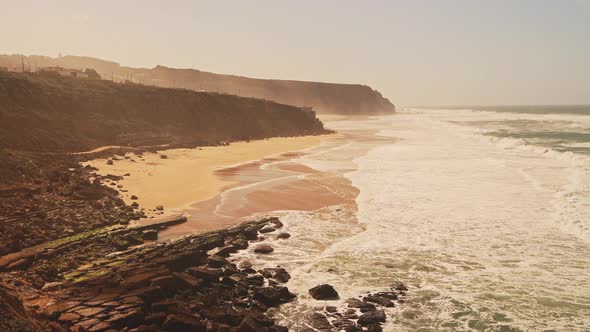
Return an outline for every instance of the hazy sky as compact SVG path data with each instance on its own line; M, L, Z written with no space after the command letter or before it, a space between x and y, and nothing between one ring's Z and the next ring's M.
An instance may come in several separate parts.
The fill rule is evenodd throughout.
M80 1L54 1L0 0L0 53L41 54L55 56L59 53L99 57L135 67L153 67L157 64L256 77L368 84L399 105L450 105L590 103L590 1L580 0L479 0L335 1L276 0L262 1Z

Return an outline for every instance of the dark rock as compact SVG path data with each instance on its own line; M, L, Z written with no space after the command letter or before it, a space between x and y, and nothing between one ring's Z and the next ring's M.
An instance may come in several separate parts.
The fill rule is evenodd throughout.
M346 300L346 304L347 303L349 308L356 308L360 309L361 312L365 312L372 311L376 310L376 309L375 305L353 298L350 298Z
M107 160L107 165L113 165L113 161L114 160L111 159Z
M151 325L153 324L157 325L161 325L164 321L166 318L167 314L164 312L155 312L145 317L145 324Z
M155 209L160 211L164 210L164 209L163 205L159 205L155 207Z
M162 159L168 159L168 156L163 154L161 154L160 157Z
M169 314L166 319L162 325L162 329L166 331L175 332L207 332L207 327L196 317L187 315L173 314Z
M335 300L339 299L339 296L336 290L331 285L327 284L322 284L317 286L310 289L309 293L314 299L319 300Z
M248 241L249 240L254 240L256 239L258 235L258 232L255 228L251 227L247 227L242 233Z
M275 228L269 225L266 226L259 230L260 233L267 233L272 232L276 230Z
M254 299L259 301L267 306L275 306L281 304L281 294L279 290L273 287L264 287L257 290L253 297Z
M260 322L253 317L251 316L246 316L248 317L244 318L237 330L239 332L267 332L269 331L268 327L265 326Z
M175 300L169 299L161 301L152 303L151 308L153 313L154 312L170 312L177 308L179 303Z
M406 291L409 289L401 282L396 282L390 286L394 290L402 291Z
M329 331L333 326L323 314L316 312L312 314L311 321L311 325L312 327L321 331Z
M237 266L241 269L249 269L253 267L251 266L253 266L251 262L247 261L243 261Z
M144 230L142 233L142 237L144 240L153 241L157 240L158 238L158 231L153 229L148 229L150 230Z
M255 253L264 254L268 254L274 251L274 250L271 245L265 244L260 244L256 246L254 250Z
M186 288L186 283L174 275L166 275L168 276L163 276L155 278L151 282L151 286L158 287L163 290L172 292Z
M214 268L220 268L224 266L229 263L224 257L216 255L212 255L208 260L208 266Z
M278 219L276 219L271 222L273 223L275 228L282 228L284 226L282 222Z
M261 271L262 275L266 277L267 278L272 278L281 283L285 283L289 281L291 277L287 271L283 268L266 268Z
M221 276L223 275L223 271L220 269L216 269L204 267L192 267L187 270L188 273L194 277L209 281L218 281Z
M129 198L132 200L136 200L139 198L135 195L133 195Z
M378 304L384 307L393 307L395 306L393 302L389 299L381 296L375 295L369 295L363 298L364 303L365 302L369 302Z
M191 252L175 255L153 259L153 263L160 265L164 265L172 271L181 271L187 268L195 265L204 257L202 251L195 251Z
M144 316L144 312L140 309L132 309L122 313L116 314L106 321L109 322L111 326L121 329L125 327L129 328L133 328L138 326L142 323Z
M232 240L232 245L236 248L240 250L242 250L248 248L249 243L248 242L246 239L240 238L233 241Z
M183 272L176 272L178 273L173 273L181 282L185 283L186 287L188 288L190 287L195 288L200 286L203 284L203 280L198 278L196 278L187 273Z
M357 322L360 325L365 327L376 323L383 323L386 321L386 317L384 311L382 310L373 310L375 311L370 311L365 313L360 316Z
M251 284L258 286L262 286L264 283L264 278L262 275L258 274L255 275L251 276L250 276L246 278L246 281Z
M277 235L277 239L287 239L291 237L291 235L289 233L283 232Z

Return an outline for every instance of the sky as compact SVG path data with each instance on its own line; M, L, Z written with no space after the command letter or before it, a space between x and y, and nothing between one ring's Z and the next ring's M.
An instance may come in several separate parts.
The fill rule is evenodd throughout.
M365 84L379 91L398 106L554 104L590 104L590 0L352 0L162 1L141 0L61 1L0 0L0 54L85 55L115 61L131 67L151 67L161 65L254 77Z

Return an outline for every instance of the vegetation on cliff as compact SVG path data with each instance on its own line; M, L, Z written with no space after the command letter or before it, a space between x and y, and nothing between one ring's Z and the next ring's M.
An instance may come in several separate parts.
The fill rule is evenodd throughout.
M4 73L0 73L0 148L48 152L72 152L88 150L107 145L136 146L162 144L207 144L281 136L293 136L325 133L323 126L314 113L295 107L264 100L212 93L198 92L182 89L171 89L135 84L120 84L107 81L44 76L37 74Z
M117 81L129 80L148 85L154 85L164 87L181 87L197 91L207 91L272 100L284 104L313 107L318 113L328 113L354 115L381 114L393 113L395 109L394 105L377 91L366 85L354 84L343 84L316 82L269 79L259 79L233 75L226 75L191 69L179 69L157 66L151 69L145 68L134 68L122 66L117 63L89 57L77 56L67 56L55 58L33 55L26 58L27 63L34 63L38 68L42 67L59 66L64 68L81 69L90 68L95 70L106 79L113 79ZM0 66L20 68L22 59L20 55L0 55Z

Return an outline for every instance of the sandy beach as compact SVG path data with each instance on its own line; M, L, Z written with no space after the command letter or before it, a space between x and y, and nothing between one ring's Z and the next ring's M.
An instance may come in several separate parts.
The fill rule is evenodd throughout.
M166 211L177 211L189 208L191 204L212 198L235 182L226 180L215 174L216 170L266 158L283 153L303 150L319 144L322 136L304 136L306 137L276 138L246 142L238 142L225 146L206 147L191 149L174 149L162 151L158 153L146 153L140 156L130 153L126 155L126 159L114 160L110 166L107 159L97 159L85 163L99 169L98 174L124 176L117 184L120 188L122 198L129 204L136 200L131 200L132 195L138 196L137 201L142 208L150 210L159 205L163 205Z

